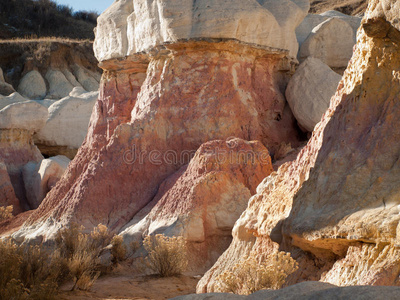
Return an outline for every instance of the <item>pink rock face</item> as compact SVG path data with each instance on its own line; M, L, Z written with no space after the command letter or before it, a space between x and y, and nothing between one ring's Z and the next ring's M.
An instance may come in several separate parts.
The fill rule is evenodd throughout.
M261 249L260 245L269 244L268 249L279 248L290 252L300 265L299 270L289 279L290 283L307 280L322 280L338 285L398 285L400 254L398 249L399 239L399 191L400 169L399 158L400 150L399 137L400 107L399 103L400 87L399 75L400 63L400 53L396 36L386 21L370 24L369 17L379 1L372 0L363 23L367 25L368 31L361 30L353 57L334 96L331 100L330 107L314 130L312 137L295 161L283 165L260 186L257 195L252 198L246 211L237 222L233 231L234 241L211 270L207 273L198 286L198 292L214 291L216 286L215 278L225 269L230 268L245 255L255 255L261 258L270 250ZM368 34L381 30L370 27L383 25L385 34L377 36Z
M167 235L180 235L184 237L187 243L191 271L204 272L210 267L227 247L231 240L231 231L235 222L246 207L249 198L256 193L256 186L273 171L271 161L268 150L258 141L248 142L238 139L232 139L228 141L213 141L203 144L197 151L191 162L166 179L161 185L158 192L153 201L137 214L146 216L136 219L121 234L129 245L132 241L141 242L143 237L150 234L159 233Z
M235 136L247 140L260 140L273 154L282 142L290 142L296 148L299 140L295 121L285 101L281 91L287 82L287 78L281 74L290 70L290 61L285 58L286 53L268 48L259 48L233 41L186 41L181 43L168 45L155 49L144 59L140 56L105 62L101 65L107 70L103 75L100 98L94 110L86 140L61 181L49 194L21 231L22 236L29 230L29 226L37 222L43 222L50 217L65 224L72 221L82 224L89 228L102 223L117 231L154 198L161 183L188 162L200 145L207 141ZM51 235L52 229L46 228L46 234ZM146 75L146 59L149 63Z
M17 214L30 208L26 200L25 190L22 175L23 166L29 162L37 162L42 161L43 157L37 147L33 143L32 133L27 130L17 129L2 129L0 132L0 162L3 162L7 170L9 178L13 187L13 191L18 199L16 202L12 195L9 201L4 201L4 204L13 205L14 209L13 213ZM10 196L9 192L8 185L0 187L0 193L4 193ZM1 202L0 205L4 205Z

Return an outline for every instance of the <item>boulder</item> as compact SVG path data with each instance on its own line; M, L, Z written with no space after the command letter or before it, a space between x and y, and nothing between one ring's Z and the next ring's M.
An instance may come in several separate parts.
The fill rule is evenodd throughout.
M331 18L313 28L313 29L301 46L298 55L300 62L311 56L319 59L332 68L339 68L346 67L352 55L355 36L352 27L345 21L338 18Z
M39 104L34 101L28 101L24 102L18 102L10 104L4 108L0 110L0 129L22 129L27 130L33 132L37 132L45 126L48 113L47 109L43 106Z
M330 100L336 91L338 84L342 77L330 69L331 68L316 58L309 57L301 64L291 79L287 87L285 95L290 107L300 126L307 131L312 132L316 124L320 121L322 116L329 107Z
M47 94L47 98L54 99L60 99L65 97L69 95L69 94L73 89L74 87L66 77L60 70L48 69L48 70L45 76L46 79L49 84L49 90Z
M0 96L3 95L7 96L15 92L15 90L12 85L9 84L3 81L0 81Z
M202 1L172 0L151 1L143 0L133 2L124 0L115 2L98 18L98 25L95 30L96 36L94 47L96 57L101 61L117 58L121 58L150 49L157 45L196 38L236 39L243 42L282 49L287 49L294 58L297 54L298 46L294 31L307 14L310 4L307 0L283 1L261 0L240 0L224 1L206 0Z
M35 136L35 140L36 144L41 145L60 147L65 147L73 149L78 149L81 145L87 133L90 117L95 103L98 97L98 92L93 92L89 93L85 92L75 97L71 96L66 97L54 103L48 108L49 114L45 125Z
M46 96L47 92L46 84L45 81L42 76L38 71L34 70L33 70L24 75L24 76L21 80L17 89L20 94L28 98L29 99L42 99Z
M2 68L0 68L0 82L4 82L5 80Z
M353 42L355 45L356 41L357 31L361 23L361 17L352 16L346 15L340 12L336 11L328 11L321 14L308 14L304 19L300 25L296 29L296 34L298 43L300 47L310 34L314 28L331 18L337 18L346 22L352 27L354 35L353 36ZM335 34L340 34L339 32Z
M90 71L79 65L75 65L72 67L74 75L77 79L77 80L84 89L90 92L97 91L99 90L99 83L95 78L94 73Z
M28 203L31 209L36 209L40 204L47 194L55 185L61 178L69 164L70 161L71 160L64 156L60 155L58 156L49 158L43 160L39 163L30 162L24 166L23 171L23 177L27 198Z
M1 96L0 94L0 110L11 104L22 102L26 102L30 100L20 95L19 93L15 92L10 95L6 96Z
M282 165L279 170L268 177L258 188L258 194L251 199L247 208L233 228L233 243L201 280L198 286L198 292L206 292L215 290L215 278L225 270L230 268L244 256L253 255L262 261L268 253L278 248L290 252L299 264L299 270L291 276L290 283L308 280L319 280L338 285L397 285L400 272L399 233L399 194L400 166L399 162L400 144L400 130L397 125L400 121L400 84L398 78L400 62L396 29L388 19L382 22L375 18L375 10L382 6L384 1L372 0L369 4L354 54L335 95L331 100L329 109L315 128L311 139L294 161Z
M259 142L247 142L240 139L231 139L227 141L213 141L205 143L199 148L190 162L168 178L162 183L156 196L137 216L133 221L128 224L121 234L126 244L130 245L133 241L140 244L146 235L159 234L170 236L183 236L187 243L191 271L197 273L206 271L227 247L231 240L231 231L234 224L244 210L251 195L255 194L257 185L273 170L268 150ZM172 152L167 156L172 161L180 159Z

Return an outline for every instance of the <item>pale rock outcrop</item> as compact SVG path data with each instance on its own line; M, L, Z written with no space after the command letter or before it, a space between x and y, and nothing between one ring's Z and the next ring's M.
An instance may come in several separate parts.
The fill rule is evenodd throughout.
M297 39L300 47L310 34L314 28L331 18L337 18L346 22L352 27L354 35L353 38L354 44L356 43L356 39L357 31L361 23L361 17L352 16L346 15L340 12L336 11L328 11L321 14L308 14L304 19L300 25L296 29L296 33ZM336 32L335 35L340 35L340 32Z
M317 58L309 57L298 68L288 84L285 95L293 113L301 127L307 131L312 132L316 124L320 121L322 116L325 112L328 109L331 97L335 94L338 84L342 77L333 71L325 64L318 59Z
M64 156L61 155L42 160L40 163L31 162L24 166L23 171L23 177L26 193L28 203L31 209L36 209L40 204L46 195L55 185L61 178L69 164L70 161L71 160Z
M74 89L70 92L69 96L74 97L78 97L82 95L83 94L84 94L88 92L82 87L74 87Z
M187 243L191 272L204 272L210 267L227 247L231 240L231 231L235 222L246 207L248 200L256 191L257 185L273 170L268 150L259 142L247 142L240 139L232 139L227 141L213 141L205 143L199 148L190 162L165 180L161 185L155 198L141 211L137 215L142 217L136 217L121 233L126 244L130 245L134 241L140 244L146 235L159 234L164 234L168 236L183 236ZM176 158L171 151L169 157L172 163Z
M331 100L329 109L315 128L312 137L295 161L282 165L279 170L268 177L258 188L258 194L251 199L245 212L237 222L233 230L233 242L210 271L203 277L198 286L198 292L213 291L215 287L215 279L223 270L231 268L244 255L254 255L260 259L278 247L289 252L299 262L300 268L290 279L290 283L307 280L320 280L339 285L398 285L400 272L398 241L399 215L399 176L400 131L398 126L400 113L400 83L399 79L400 57L397 24L375 15L385 1L371 0L363 20L354 54L335 95ZM398 13L398 9L393 5L394 13Z
M0 82L4 82L5 80L2 68L0 68Z
M35 136L35 142L42 150L42 146L59 147L64 147L76 150L80 147L87 133L90 117L92 113L93 107L97 99L99 94L98 92L84 93L79 92L80 88L72 90L70 94L78 96L68 96L52 104L48 109L49 114L45 125ZM48 153L49 155L53 153Z
M45 81L41 74L37 71L33 70L24 75L24 76L21 80L17 89L20 94L28 98L29 99L42 99L46 96L47 92L46 82Z
M27 101L25 102L19 102L11 104L0 110L0 129L21 129L33 132L37 132L45 126L48 115L48 112L46 108L34 101Z
M301 45L298 56L300 61L302 61L311 56L319 59L332 68L339 68L346 67L353 53L354 39L354 33L352 27L345 21L338 18L330 18L312 29L306 40Z
M20 95L19 93L15 92L8 96L1 96L0 94L0 110L11 104L22 102L26 102L30 100Z
M393 300L397 299L400 291L400 287L391 287L361 286L339 287L326 283L314 281L304 282L277 290L262 290L254 293L248 296L242 296L233 294L221 293L202 294L181 296L173 298L175 300L246 300L306 300L322 299L327 300L348 299L367 300L384 299Z
M99 61L123 57L147 50L167 42L176 42L183 39L200 38L233 38L243 42L288 50L293 57L297 56L298 46L294 31L306 15L309 8L309 1L303 0L283 1L261 0L242 0L220 1L213 0L197 1L175 0L149 1L145 0L135 1L120 0L113 3L98 19L98 25L95 31L96 37L94 46L95 54Z
M96 79L94 73L90 71L79 65L74 65L73 67L72 65L73 72L77 80L83 88L89 92L98 91L99 87L99 83Z
M46 74L45 77L49 85L49 90L46 97L52 99L58 99L63 98L69 95L69 94L73 89L74 87L66 77L63 72L59 70L49 69Z

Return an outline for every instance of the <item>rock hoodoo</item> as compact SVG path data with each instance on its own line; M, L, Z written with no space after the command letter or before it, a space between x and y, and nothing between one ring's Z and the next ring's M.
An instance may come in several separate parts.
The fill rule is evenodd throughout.
M50 237L62 226L74 221L90 228L101 223L118 232L155 198L165 180L191 161L188 153L193 153L205 142L236 137L247 141L259 140L273 156L282 143L298 147L301 143L296 122L283 95L293 66L292 59L297 51L294 29L306 14L309 6L308 1L248 1L230 2L204 1L194 6L186 1L154 1L151 6L148 1L116 1L99 19L99 25L96 31L95 52L104 71L101 82L99 99L95 105L86 139L62 179L50 192L39 207L14 237L19 238ZM172 164L168 158L171 153L180 159ZM246 189L254 191L255 183ZM252 30L253 26L259 26L262 30ZM154 14L160 10L159 18Z
M319 280L339 285L398 285L399 270L398 236L399 212L398 186L399 176L399 108L400 84L399 80L400 60L398 22L392 22L391 16L400 14L397 5L387 5L390 1L372 0L362 23L355 52L327 112L315 128L311 139L295 160L282 166L258 187L258 194L252 198L246 211L237 222L233 231L233 243L201 281L198 287L199 292L215 290L215 278L220 272L236 263L241 256L251 254L261 258L277 247L290 252L299 263L300 268L289 281Z

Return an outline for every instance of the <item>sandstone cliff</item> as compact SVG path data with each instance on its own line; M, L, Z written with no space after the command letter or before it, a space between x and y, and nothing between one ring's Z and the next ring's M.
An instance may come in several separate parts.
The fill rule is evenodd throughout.
M331 100L330 107L314 130L312 137L295 161L286 164L266 179L258 188L258 192L250 201L246 211L237 222L233 231L234 241L212 269L207 273L198 286L198 292L212 291L218 289L215 279L220 272L236 263L244 255L252 254L262 259L276 248L290 252L300 265L299 270L289 279L289 283L307 280L319 280L340 285L397 285L400 271L398 245L399 203L398 195L399 161L400 148L398 142L400 135L398 128L400 82L398 74L400 68L399 33L397 20L399 13L398 1L372 0L358 34L358 42L352 58L335 95Z

